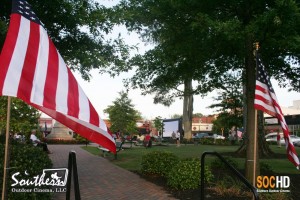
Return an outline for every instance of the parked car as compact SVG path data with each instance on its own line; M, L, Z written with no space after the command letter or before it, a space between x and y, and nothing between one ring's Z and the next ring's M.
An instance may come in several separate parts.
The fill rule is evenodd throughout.
M224 136L217 134L213 134L213 138L217 139L221 139L224 140L226 138Z
M277 142L277 133L269 133L271 134L267 134L265 137L267 142ZM295 135L290 135L291 142L296 146L295 144L299 142L300 143L300 137L299 137ZM283 145L285 144L285 139L284 141L283 133L280 133L281 138L280 140L280 144ZM298 145L300 146L300 144Z
M295 135L290 135L291 142L295 145L295 143L296 143L300 142L300 137L299 137ZM281 144L285 144L285 142L284 138L281 138L280 142Z
M277 142L277 132L274 132L270 133L266 135L265 136L266 141L269 142ZM280 133L280 137L283 138L283 133Z
M207 133L197 133L193 135L192 138L197 139L206 138L210 138L213 136L211 136Z
M300 141L296 142L295 141L294 146L296 146L300 147Z

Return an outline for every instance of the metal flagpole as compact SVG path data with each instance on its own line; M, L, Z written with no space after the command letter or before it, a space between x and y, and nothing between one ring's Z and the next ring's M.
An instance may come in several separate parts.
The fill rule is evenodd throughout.
M257 131L258 133L257 124L257 111L255 108L254 115L255 115L254 118L254 146L253 165L253 184L255 188L256 173L257 163L257 139L258 135ZM258 61L257 58L258 60L258 54L259 44L257 41L255 44L255 50L256 64L256 68L257 69ZM256 75L257 74L257 70L256 70Z
M12 97L8 96L7 114L6 131L5 151L4 163L3 172L3 183L2 196L2 200L8 199L7 198L7 193L6 189L7 181L7 172L9 168L9 140L10 134L9 136L10 122L10 118L11 102L11 98Z
M254 135L254 149L253 164L253 184L255 188L256 174L256 168L257 164L256 166L257 156L257 135L258 137L257 130L257 111L255 108L255 116L254 121L255 119L254 128L255 128Z

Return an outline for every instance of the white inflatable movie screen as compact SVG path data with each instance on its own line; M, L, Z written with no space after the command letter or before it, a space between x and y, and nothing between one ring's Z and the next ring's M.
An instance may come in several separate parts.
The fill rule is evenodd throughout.
M180 124L181 126L180 119L171 119L169 120L163 120L163 127L164 125L163 133L163 137L171 137L172 135L173 130L176 134L177 130L181 131Z

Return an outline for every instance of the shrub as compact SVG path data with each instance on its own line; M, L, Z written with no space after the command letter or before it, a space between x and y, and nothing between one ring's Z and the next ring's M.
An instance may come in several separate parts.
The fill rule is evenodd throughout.
M20 172L20 176L18 176L19 181L21 178L28 179L33 179L33 177L37 175L42 174L43 169L52 168L52 163L47 154L43 152L41 148L34 147L33 145L23 144L12 144L10 149L11 153L10 158L10 170L7 176L7 188L8 194L7 192L8 199L16 199L29 200L33 199L46 200L51 198L51 193L38 193L30 192L32 193L23 192L25 193L19 192L12 192L11 184L14 183L11 178L14 173ZM0 168L4 169L3 168L4 150L4 145L0 145ZM23 186L23 188L29 189L35 186ZM1 169L0 173L0 177L3 177L3 172ZM1 178L0 182L1 186L3 181ZM51 188L48 186L44 187L39 188ZM25 171L28 175L24 176Z
M215 143L217 145L231 145L230 141L226 139L217 139Z
M200 144L205 145L209 145L213 144L214 141L213 138L201 138L199 141Z
M195 143L196 142L203 145L231 145L230 141L226 139L222 140L223 139L216 139L216 140L213 138L202 138L200 139L195 139Z
M184 190L189 189L195 189L199 187L200 185L201 171L200 173L201 167L201 165L199 159L191 158L193 159L188 159L179 161L176 165L172 167L167 176L167 184L171 187L176 189L180 189ZM205 178L207 182L211 181L213 176L211 172L211 170L210 172L206 166L205 169Z
M168 152L154 151L143 156L142 159L141 165L142 167L141 169L142 173L147 174L156 174L165 177L170 169L178 162L179 158L172 153Z
M213 160L210 165L211 169L213 172L215 176L216 180L217 180L225 174L231 174L233 173L219 158L217 158ZM238 169L238 165L237 161L236 161L229 157L227 157L225 158L228 163L236 169Z
M226 169L230 170L229 169L225 164L226 163L222 162L219 158L215 159L211 162L211 168L214 169ZM238 164L237 161L236 161L229 157L227 157L225 158L227 162L235 168L237 169L238 168Z

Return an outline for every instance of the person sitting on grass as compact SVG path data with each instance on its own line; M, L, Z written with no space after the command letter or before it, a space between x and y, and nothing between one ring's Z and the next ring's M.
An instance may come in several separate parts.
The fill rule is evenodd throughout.
M46 153L50 154L53 152L49 151L48 147L46 143L42 142L37 138L36 134L36 130L32 130L31 133L30 139L32 142L34 146L39 146L43 148L43 151L48 152Z

